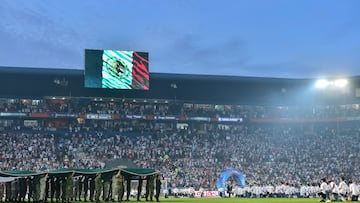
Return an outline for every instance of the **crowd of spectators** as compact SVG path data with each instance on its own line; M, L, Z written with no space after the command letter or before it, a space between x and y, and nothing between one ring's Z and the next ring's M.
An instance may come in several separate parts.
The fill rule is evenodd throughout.
M249 185L280 185L284 183L298 187L303 184L314 184L324 177L334 177L334 179L345 176L358 182L360 177L359 161L360 126L357 121L341 123L328 123L262 124L249 122L230 124L191 121L187 122L188 126L179 128L174 121L159 121L119 120L110 124L106 121L88 121L84 124L78 124L76 119L69 121L67 128L54 131L45 130L47 122L40 122L37 130L25 128L21 123L22 118L11 118L12 124L0 132L0 170L23 170L42 171L66 167L83 168L104 168L107 160L131 160L139 167L154 168L161 172L171 187L184 187L205 188L211 190L216 189L216 183L222 171L229 167L241 169ZM92 101L79 99L74 101L54 102L47 100L42 100L35 103L21 101L12 103L1 102L0 107L0 112L34 112L103 113L177 115L183 114L188 115L248 116L261 115L260 117L282 118L284 114L277 114L265 108L253 107L255 112L249 107L229 107L223 106L219 110L213 105L196 108L196 105L174 104L147 104L141 103ZM321 115L325 117L342 117L345 110L342 106L328 108L323 106L321 112L311 111L314 117ZM354 107L346 110L352 112L351 117L358 110ZM283 107L282 111L293 112ZM292 113L291 117L300 117ZM275 107L271 110L282 110ZM300 115L307 114L301 111Z
M160 101L154 100L150 101L144 100L127 99L115 100L111 99L81 98L69 98L15 99L0 99L0 112L17 112L36 113L41 112L56 113L87 113L110 114L133 115L145 115L178 116L182 115L187 116L226 117L237 117L249 119L258 118L315 118L319 119L324 118L330 118L353 117L360 116L360 105L356 104L310 105L292 105L288 106L274 105L266 105L262 106L254 105L228 105L206 104L199 104L186 102L162 100Z

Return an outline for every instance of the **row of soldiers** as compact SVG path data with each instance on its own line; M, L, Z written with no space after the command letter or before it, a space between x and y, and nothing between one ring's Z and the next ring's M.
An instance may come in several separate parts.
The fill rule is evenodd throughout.
M45 174L21 178L17 178L13 181L0 184L0 200L2 201L5 196L5 201L10 202L29 202L44 203L49 201L59 203L69 203L72 201L92 201L100 202L100 200L107 201L120 202L124 200L129 201L131 189L132 180L138 180L137 195L137 199L139 202L142 194L143 181L146 180L145 189L146 187L145 197L146 201L153 201L153 196L159 202L161 183L160 177L158 174L146 176L145 178L141 176L133 176L123 177L119 171L116 173L111 172L92 174L77 176L73 173L61 174L53 175ZM155 195L154 192L154 184L155 186ZM126 183L126 189L124 186Z

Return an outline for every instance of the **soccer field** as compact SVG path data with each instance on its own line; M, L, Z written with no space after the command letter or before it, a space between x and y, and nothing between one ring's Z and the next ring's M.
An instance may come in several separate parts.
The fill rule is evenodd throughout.
M166 199L160 199L161 202L174 203L310 203L319 202L319 199L315 198L308 199L296 198L170 198ZM135 201L137 200L132 200Z

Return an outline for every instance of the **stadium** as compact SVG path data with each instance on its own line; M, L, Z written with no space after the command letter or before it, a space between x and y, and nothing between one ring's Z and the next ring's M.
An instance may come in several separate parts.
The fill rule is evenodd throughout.
M214 203L231 202L266 203L358 202L360 193L360 62L359 58L360 46L360 0L316 0L224 0L220 1L196 0L85 0L79 1L1 0L0 8L0 202L43 203L123 202Z
M359 163L360 77L347 78L347 86L336 86L336 78L329 78L327 88L316 88L316 79L293 79L150 73L149 90L125 90L102 88L88 88L84 86L85 76L82 70L0 67L0 141L1 196L5 201L14 202L29 200L36 202L54 201L58 202L83 201L117 201L121 195L117 188L122 188L122 201L150 200L154 194L154 176L161 182L160 202L210 202L318 202L320 197L321 180L326 179L327 184L335 183L337 190L327 190L327 201L345 201L350 197L349 188L342 197L339 187L343 176L347 184L358 184L360 175Z

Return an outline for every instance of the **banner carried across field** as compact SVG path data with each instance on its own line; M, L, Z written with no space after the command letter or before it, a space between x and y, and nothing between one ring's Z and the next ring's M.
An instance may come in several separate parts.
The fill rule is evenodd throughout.
M159 174L160 172L154 169L148 168L115 168L93 169L84 169L64 168L60 168L62 169L58 169L47 171L42 172L28 171L18 171L14 170L10 171L0 171L0 177L20 177L41 176L47 174L50 176L66 176L69 174L74 174L74 176L80 175L87 176L93 176L99 173L102 174L114 174L120 171L122 176L126 178L130 178L135 177L135 178L139 177Z

